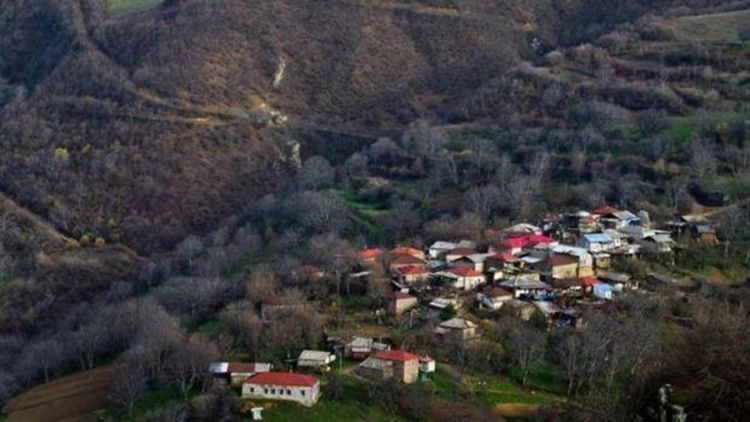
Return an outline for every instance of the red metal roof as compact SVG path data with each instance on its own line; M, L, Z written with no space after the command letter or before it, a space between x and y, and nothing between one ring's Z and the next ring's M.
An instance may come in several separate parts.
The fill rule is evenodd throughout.
M237 363L229 362L227 368L227 372L232 373L252 373L256 372L255 367L256 367L256 363Z
M462 277L473 277L482 276L483 274L470 268L466 267L458 267L451 269L451 273L458 275Z
M600 215L605 215L613 213L618 212L618 210L610 206L603 206L592 211L592 214Z
M593 277L584 277L582 280L582 284L585 286L593 286L601 283L602 282Z
M534 234L534 235L517 236L506 239L503 243L504 247L517 248L523 248L527 247L531 245L540 244L550 244L559 243L553 239L543 235L538 235Z
M311 387L318 383L318 380L313 376L295 373L271 372L267 372L258 374L249 378L245 383L250 384L276 385L291 386L300 386Z
M419 360L421 358L414 354L405 351L399 350L391 350L379 352L373 355L373 357L379 359L384 360L404 362L409 361L415 360Z
M366 260L371 259L375 259L379 257L383 253L382 249L378 248L370 248L359 252L359 257Z

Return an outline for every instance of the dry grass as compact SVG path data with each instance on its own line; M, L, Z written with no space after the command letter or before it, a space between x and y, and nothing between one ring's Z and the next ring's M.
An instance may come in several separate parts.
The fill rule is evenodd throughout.
M694 42L729 43L735 43L740 41L737 29L740 25L750 21L750 10L744 10L732 12L693 16L684 17L674 20L670 25L674 28L679 39L683 41Z

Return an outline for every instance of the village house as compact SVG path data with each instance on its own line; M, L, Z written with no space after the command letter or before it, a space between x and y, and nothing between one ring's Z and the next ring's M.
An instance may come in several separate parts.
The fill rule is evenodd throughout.
M580 237L577 243L578 246L586 249L592 253L597 253L606 252L616 248L618 246L610 235L606 233L587 233Z
M426 267L417 265L415 266L407 266L396 269L397 276L400 280L402 282L406 284L413 284L421 282L426 280L430 278L431 273Z
M513 255L518 255L526 249L541 245L552 247L559 244L559 242L546 236L534 234L535 235L528 235L512 237L506 239L495 245L491 246L488 252L493 255L504 252L508 252Z
M394 293L389 305L391 314L397 317L414 308L418 306L418 298L408 293L398 291Z
M424 262L426 259L425 253L417 248L401 246L398 246L389 252L391 256L395 256L404 255L411 256L420 260Z
M294 373L272 372L265 372L253 376L246 380L242 387L242 398L247 399L270 400L283 400L296 402L305 406L310 407L314 405L318 402L320 394L320 383L315 377L308 375Z
M603 215L598 219L598 223L602 228L620 230L628 226L640 226L642 223L642 219L629 211L615 211Z
M309 350L303 350L297 360L297 367L301 370L320 372L325 372L330 370L330 364L335 361L336 356L327 351Z
M571 295L581 295L583 292L583 284L581 279L577 278L554 278L548 281L551 286L558 292L562 294Z
M419 359L419 372L420 380L425 381L431 379L432 375L436 370L436 361L428 356L421 356Z
M638 280L633 280L629 274L612 272L603 272L598 274L598 278L603 281L611 285L615 288L615 291L623 291L624 289L637 290L639 286Z
M482 307L492 310L499 310L503 305L505 303L513 298L513 294L507 290L499 287L490 287L476 294L477 300Z
M500 283L500 287L501 287L512 292L515 299L527 297L538 298L543 298L549 296L550 292L553 290L551 286L541 281L534 281L522 279L513 279L511 280L507 280Z
M460 247L461 248L456 248L446 252L445 257L446 262L451 263L452 262L470 255L477 254L476 250L472 248Z
M575 257L567 255L557 254L549 256L549 257L535 266L539 272L546 280L559 279L569 279L578 277L579 271L579 262Z
M643 251L650 254L667 254L672 252L674 242L671 237L667 232L659 231L654 231L654 233L646 236L641 239L639 243L642 247Z
M441 241L437 241L428 248L428 255L430 259L440 259L444 258L445 254L450 251L457 248L458 244L453 242Z
M352 359L359 360L366 359L371 353L390 350L390 345L380 342L375 341L373 338L368 337L354 336L351 341L344 346L344 355Z
M446 321L439 323L434 332L441 337L444 341L455 342L463 342L475 339L478 337L476 324L466 319L456 317Z
M459 267L434 274L448 283L452 287L459 290L471 290L482 284L486 283L486 277L481 273L469 268Z
M486 259L490 256L489 254L475 253L476 254L467 255L462 257L455 260L451 263L453 267L461 267L473 269L475 271L480 272L484 272Z
M394 377L404 383L409 384L418 380L420 367L420 357L409 352L398 350L390 350L373 354L358 366L355 371L360 375L371 380L380 381Z
M391 260L389 266L390 271L395 272L402 268L407 267L420 267L425 268L426 262L422 259L418 258L411 255L394 255Z
M520 271L524 264L522 260L506 251L505 253L495 254L487 257L484 264L485 271L490 277L491 281L496 281L509 278L511 274L514 274Z
M552 253L575 257L578 261L578 277L594 276L594 257L586 249L578 247L566 245L557 245L552 249Z
M377 263L377 262L383 254L383 250L379 248L370 248L359 252L358 256L360 260L364 265L371 266Z
M215 362L210 364L209 371L214 377L229 381L230 385L237 387L243 384L247 379L256 374L264 372L270 372L273 366L269 363L251 363L229 362Z
M538 235L543 235L543 230L539 227L531 224L525 223L519 223L504 229L502 232L510 236Z

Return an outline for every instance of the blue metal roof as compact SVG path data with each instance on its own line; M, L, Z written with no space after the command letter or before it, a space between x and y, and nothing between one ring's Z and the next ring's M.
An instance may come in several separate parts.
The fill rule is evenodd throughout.
M589 233L591 234L586 234L584 235L585 239L592 243L609 243L613 242L613 240L611 236L605 233Z

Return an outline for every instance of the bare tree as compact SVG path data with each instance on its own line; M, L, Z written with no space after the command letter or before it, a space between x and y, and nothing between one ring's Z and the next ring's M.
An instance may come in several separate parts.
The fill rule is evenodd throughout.
M78 357L80 364L81 370L88 370L94 367L96 357L104 352L110 343L110 335L107 327L102 324L101 320L96 319L80 328L79 330L71 334L69 340L74 352Z
M731 206L722 214L720 222L720 233L724 242L724 257L728 258L730 253L731 247L733 243L741 234L746 228L748 221L747 211L742 208L738 203Z
M665 184L665 196L674 216L679 213L680 206L687 195L687 183L685 179L678 177L671 179Z
M692 173L698 180L702 180L716 171L717 163L713 150L708 145L706 140L694 140L690 146L690 168Z
M296 176L298 186L303 190L318 190L322 188L330 187L333 183L335 178L335 170L326 159L320 156L313 156L306 161Z
M167 364L166 369L168 376L176 386L183 399L187 400L189 392L200 385L205 385L204 383L208 374L207 369L209 364L218 358L218 351L213 344L204 340L196 336L194 336L181 343L171 356Z
M472 165L474 176L478 179L484 179L493 168L493 164L498 153L497 146L490 140L483 138L472 138L469 142L468 146L472 154L471 157Z
M537 330L527 327L520 327L510 333L509 341L509 345L512 352L511 356L513 360L518 366L521 372L521 383L525 388L527 385L528 377L531 367L542 359L545 350L546 340L545 335Z
M195 258L201 254L204 250L204 246L202 240L198 237L194 235L191 235L177 245L176 252L177 259L182 268L189 274L192 270Z
M137 403L144 395L148 389L147 377L140 368L136 367L132 368L126 367L119 376L115 377L114 381L110 389L109 395L109 399L124 411L128 416L132 417Z
M488 184L480 187L475 187L469 190L464 196L464 203L467 211L476 213L484 222L488 222L491 218L496 208L500 205L503 196L501 190L492 184Z

